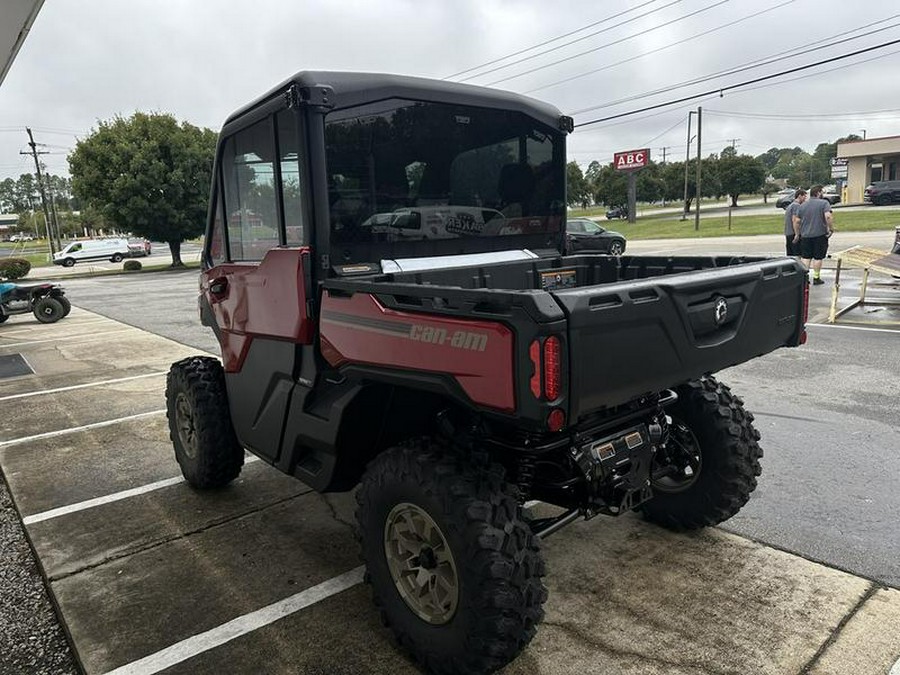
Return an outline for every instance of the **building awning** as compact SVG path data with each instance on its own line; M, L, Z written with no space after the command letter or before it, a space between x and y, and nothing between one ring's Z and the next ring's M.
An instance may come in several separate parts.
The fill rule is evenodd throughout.
M3 5L0 11L0 68L0 84L1 86L30 30L45 0L3 0Z

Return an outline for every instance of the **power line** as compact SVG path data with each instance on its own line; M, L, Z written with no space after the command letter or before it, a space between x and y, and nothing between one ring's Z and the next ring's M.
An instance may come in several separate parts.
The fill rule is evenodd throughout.
M658 0L648 0L641 4L609 16L577 29L560 35L531 46L481 64L466 69L444 77L443 79L450 79L494 64L519 55L573 35L624 15L651 4Z
M652 27L642 32L633 34L599 46L544 65L533 68L518 74L509 76L489 82L486 86L491 86L527 75L540 70L564 63L588 54L594 53L603 49L617 45L637 37L642 37L649 33L671 25L715 8L730 1L731 0L720 0L713 4L694 11L682 16Z
M672 0L667 4L662 6L625 20L613 25L549 49L543 51L479 73L462 78L458 81L464 82L496 72L564 48L598 35L623 26L682 2L684 0ZM548 64L548 66L541 66L535 69L548 67L554 64ZM726 2L730 0L721 0L721 2Z
M782 8L797 0L788 0L787 2L773 6L738 19L701 32L694 35L635 56L576 75L531 89L527 90L523 93L529 94L591 75L625 64L702 37L706 37L710 34L735 25L769 12Z
M649 106L636 110L625 112L586 122L576 124L575 127L581 127L624 117L681 103L716 94L722 96L724 92L806 70L819 66L838 61L900 43L900 38L851 52L812 63L759 77L739 83L716 88L670 101Z
M673 91L704 82L736 74L788 59L833 47L844 43L873 35L893 28L900 27L900 23L870 31L861 35L839 39L833 42L822 44L821 39L805 45L778 53L769 57L748 62L744 64L671 85L648 92L634 95L613 101L574 111L569 114L574 115L595 110L614 106Z

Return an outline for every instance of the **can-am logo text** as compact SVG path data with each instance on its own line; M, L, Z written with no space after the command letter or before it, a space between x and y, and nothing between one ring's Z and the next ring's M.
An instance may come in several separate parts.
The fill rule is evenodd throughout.
M425 325L413 324L409 331L409 338L413 340L433 344L450 346L456 348L482 352L486 347L488 339L486 334L463 331L455 331L451 333L445 329Z

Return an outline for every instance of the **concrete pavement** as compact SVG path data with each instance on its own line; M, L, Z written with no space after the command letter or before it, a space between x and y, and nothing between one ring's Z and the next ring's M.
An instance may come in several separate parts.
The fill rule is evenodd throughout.
M86 673L250 673L416 673L382 628L359 579L350 495L321 496L257 461L247 463L239 480L224 490L200 493L181 482L162 413L164 376L169 363L197 350L76 308L66 320L45 326L26 316L11 317L0 335L0 354L21 353L36 374L0 381L0 396L15 412L0 425L0 463L78 657ZM544 549L549 568L547 618L534 642L505 673L849 673L884 675L900 655L900 594L863 579L715 529L692 534L668 533L631 516L578 523L547 540Z

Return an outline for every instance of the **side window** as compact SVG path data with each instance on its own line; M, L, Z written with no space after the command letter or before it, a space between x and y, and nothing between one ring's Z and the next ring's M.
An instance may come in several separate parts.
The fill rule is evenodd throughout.
M73 245L69 252L72 253L78 252L82 250L82 244L78 243Z
M581 222L577 221L569 221L566 229L570 232L578 232L580 233L585 232L585 227Z
M212 265L218 265L223 263L226 259L224 240L224 226L222 216L222 201L221 197L217 192L214 208L213 219L213 225L210 240L209 255Z
M274 132L271 118L267 118L228 138L223 157L223 179L225 194L230 259L255 261L263 258L266 252L280 243L276 201Z
M286 244L295 246L308 243L305 231L301 197L300 152L296 113L291 110L282 110L276 117L278 129L279 152L281 175L281 189L283 210L286 232Z

